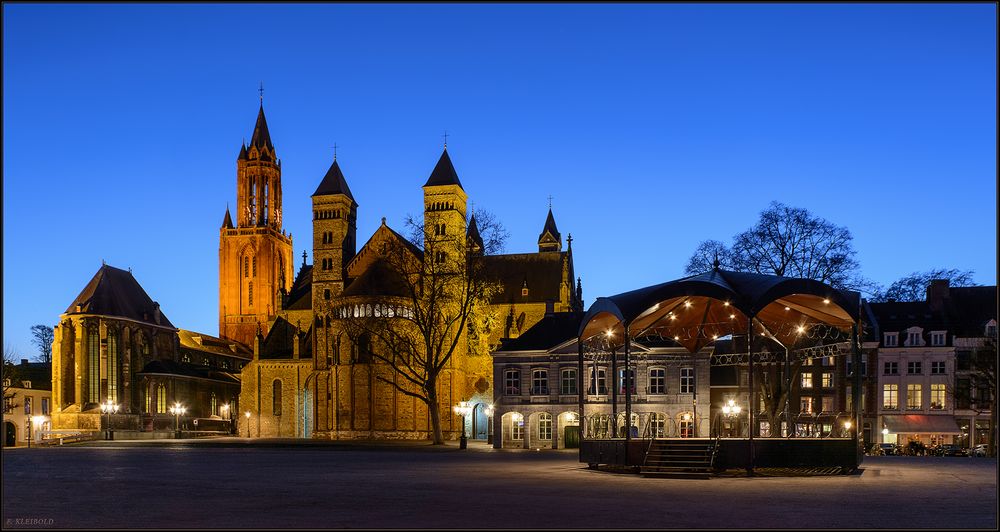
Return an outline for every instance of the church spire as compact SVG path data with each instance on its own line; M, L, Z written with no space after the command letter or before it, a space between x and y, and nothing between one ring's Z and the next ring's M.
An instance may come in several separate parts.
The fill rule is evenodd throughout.
M424 186L457 185L460 189L462 186L445 147L441 156L438 162Z
M250 145L256 147L260 150L266 147L269 151L273 153L274 149L269 133L263 108L262 101L261 103L253 134L251 140Z
M557 229L552 210L550 205L545 223L538 239L539 252L550 251L561 251L561 235Z
M475 253L480 253L484 248L484 243L479 231L474 214L471 217L467 231L467 238L469 249Z
M312 196L336 195L341 194L347 196L351 201L355 201L349 187L336 159L336 154L332 163L320 184Z
M232 229L234 228L228 205L227 206L222 227L224 229Z

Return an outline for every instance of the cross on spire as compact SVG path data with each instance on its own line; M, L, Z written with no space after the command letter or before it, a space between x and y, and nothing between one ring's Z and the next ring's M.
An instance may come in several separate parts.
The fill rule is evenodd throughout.
M306 250L303 250L302 254L303 262L302 261L303 266L306 265L306 259L307 255Z
M552 207L552 201L553 197L554 196L550 195L548 197L548 206L550 210Z
M447 138L449 135L446 129L443 135L442 135L444 139L444 147L446 150L447 146Z
M337 157L337 150L338 146L336 141L332 147L332 148L334 151L334 161L336 161Z
M262 103L263 99L263 94L264 90L262 80L259 85L259 89L258 90L261 103Z

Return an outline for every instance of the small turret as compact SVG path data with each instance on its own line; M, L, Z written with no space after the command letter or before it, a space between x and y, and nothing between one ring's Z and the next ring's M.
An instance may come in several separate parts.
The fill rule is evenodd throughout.
M556 226L550 206L548 213L543 229L538 239L539 252L560 252L562 247L561 236Z

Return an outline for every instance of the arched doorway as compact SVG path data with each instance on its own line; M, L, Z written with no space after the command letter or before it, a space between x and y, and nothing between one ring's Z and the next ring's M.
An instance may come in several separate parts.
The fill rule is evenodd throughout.
M503 414L501 421L501 448L520 448L524 446L525 430L525 424L524 417L521 413L515 412Z
M11 447L16 446L16 426L11 422L8 421L4 423L4 446Z

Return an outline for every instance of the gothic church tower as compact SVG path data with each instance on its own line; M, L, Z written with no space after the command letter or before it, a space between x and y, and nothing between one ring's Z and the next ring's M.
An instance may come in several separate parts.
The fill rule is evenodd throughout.
M280 299L293 280L292 239L282 229L281 163L272 144L261 104L250 144L242 146L237 161L237 212L235 226L228 208L220 232L219 263L219 337L251 345L258 331L267 332L269 320L274 316L281 303Z

